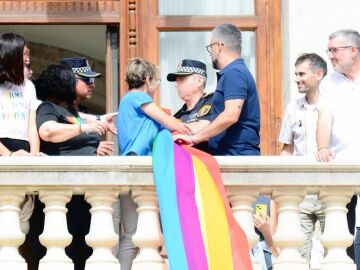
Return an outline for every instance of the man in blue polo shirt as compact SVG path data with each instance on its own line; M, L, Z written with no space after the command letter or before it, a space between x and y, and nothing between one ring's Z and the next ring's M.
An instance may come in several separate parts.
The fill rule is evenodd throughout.
M186 142L194 144L204 141L209 140L209 146L213 155L260 155L260 150L259 146L260 140L259 134L260 126L260 114L259 101L256 86L253 78L240 55L241 53L241 32L236 26L229 24L222 24L213 29L210 44L206 47L211 57L213 64L213 68L221 70L217 74L218 80L217 87L213 99L213 111L210 125L191 135L179 135L178 138Z

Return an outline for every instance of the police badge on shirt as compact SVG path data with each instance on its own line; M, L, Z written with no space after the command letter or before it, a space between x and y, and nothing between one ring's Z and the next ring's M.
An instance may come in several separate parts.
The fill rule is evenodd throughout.
M185 103L182 108L173 116L176 118L181 119L181 121L185 123L189 123L196 122L200 120L209 120L210 122L210 118L212 111L212 107L213 93L211 93L203 96L196 104L193 109L188 111Z

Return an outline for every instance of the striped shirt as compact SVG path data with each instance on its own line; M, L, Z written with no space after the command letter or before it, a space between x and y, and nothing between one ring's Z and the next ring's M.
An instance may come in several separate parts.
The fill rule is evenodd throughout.
M279 141L285 144L294 145L294 151L293 155L298 156L302 156L315 155L317 148L316 137L316 133L318 114L318 104L308 104L304 96L293 101L287 106L281 129L279 136Z

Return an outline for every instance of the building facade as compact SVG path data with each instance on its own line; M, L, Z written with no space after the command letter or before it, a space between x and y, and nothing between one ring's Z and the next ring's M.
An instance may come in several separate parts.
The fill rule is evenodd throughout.
M88 102L88 106L96 113L117 110L119 100L126 92L126 84L124 80L124 70L129 57L141 56L161 65L163 79L160 91L155 98L162 106L171 108L173 112L180 107L181 101L177 98L174 84L167 83L165 79L167 73L174 70L182 58L193 58L207 62L209 76L207 92L215 91L216 81L215 71L211 66L211 60L205 49L209 41L211 29L222 23L231 23L239 26L243 33L243 50L242 55L257 81L261 106L261 144L262 154L275 154L278 148L277 137L282 113L281 48L281 0L249 0L245 1L229 0L219 2L207 0L195 1L145 0L90 0L84 1L72 0L40 0L30 1L26 0L10 1L0 1L0 32L12 31L23 35L28 42L32 53L32 65L36 76L46 65L56 62L64 56L83 55L92 60L93 67L104 74L103 78L97 81L97 89L93 98Z

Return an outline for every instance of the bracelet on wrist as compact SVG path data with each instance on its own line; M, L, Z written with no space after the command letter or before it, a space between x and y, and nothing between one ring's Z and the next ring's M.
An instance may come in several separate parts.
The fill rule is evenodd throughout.
M319 151L323 149L327 149L328 151L328 147L321 147L317 150Z
M80 134L84 133L87 134L91 133L91 131L89 131L84 127L88 125L85 123L84 124L80 124Z

